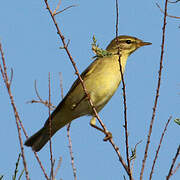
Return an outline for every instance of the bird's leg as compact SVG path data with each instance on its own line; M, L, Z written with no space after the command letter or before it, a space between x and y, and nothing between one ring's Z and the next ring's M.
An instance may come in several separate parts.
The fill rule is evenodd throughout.
M94 128L102 132L106 135L104 139L102 140L106 141L112 138L112 133L110 132L105 132L104 129L101 128L96 125L96 117L92 117L91 122L90 120L90 125Z
M104 130L96 125L96 117L92 117L92 119L90 121L90 125L96 129L104 133L105 133Z

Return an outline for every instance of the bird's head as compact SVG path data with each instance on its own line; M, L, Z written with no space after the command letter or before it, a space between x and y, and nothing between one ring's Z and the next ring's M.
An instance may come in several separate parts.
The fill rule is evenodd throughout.
M107 46L106 50L113 53L114 54L118 54L118 51L120 51L120 54L128 55L128 56L140 47L147 45L151 45L152 43L147 42L143 42L143 41L135 37L129 36L128 36L122 35L124 36L120 36L112 40L110 44Z

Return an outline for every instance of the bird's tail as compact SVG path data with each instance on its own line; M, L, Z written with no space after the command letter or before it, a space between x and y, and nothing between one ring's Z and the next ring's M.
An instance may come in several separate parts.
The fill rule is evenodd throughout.
M48 142L49 138L49 133L45 127L42 128L37 132L25 141L25 145L28 146L32 147L33 150L37 152Z

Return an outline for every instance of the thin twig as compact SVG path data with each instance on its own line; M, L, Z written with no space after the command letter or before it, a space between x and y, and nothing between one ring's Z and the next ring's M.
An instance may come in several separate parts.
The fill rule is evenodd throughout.
M11 91L9 79L7 73L7 69L6 67L4 54L2 49L2 45L0 42L0 50L3 66L3 68L0 63L0 70L3 77L4 82L6 86L10 99L12 107L13 107L14 115L15 116L16 124L18 132L19 144L20 142L21 153L23 161L24 169L25 169L26 179L29 180L29 175L28 171L25 157L24 152L23 142L22 140L21 129L19 124L20 120L20 118L15 105L13 96Z
M170 1L168 0L169 3L176 3L180 2L180 0L172 1Z
M55 178L61 166L62 161L62 157L60 157L58 163L57 167L54 174L54 178Z
M18 180L21 180L21 178L24 172L24 169L23 169L20 174Z
M130 180L134 179L132 177L130 160L129 155L129 148L128 137L127 120L127 111L126 94L126 89L123 73L121 61L120 47L119 49L118 47L119 63L121 77L123 88L122 88L123 90L123 94L124 110L124 118L125 126L124 124L125 131L125 135L126 151L126 158L128 166L129 171L128 175ZM118 0L116 0L116 35L117 45L118 43L118 29L119 17Z
M63 73L59 72L60 80L60 84L61 96L62 100L64 98L63 87L63 81L62 74Z
M180 17L167 14L168 17L173 18L180 19ZM158 3L156 3L157 6L164 15L164 12Z
M149 180L153 179L152 178L152 175L154 170L155 164L157 160L159 152L162 142L164 136L167 129L169 123L172 118L172 116L170 116L168 120L162 133L158 147L156 151L156 154L154 158L153 163L150 174Z
M33 103L31 104L36 103L44 104L47 108L49 106L48 103L48 101L47 100L43 101L45 100L42 101L33 99L29 101L26 102L29 103ZM50 104L50 109L53 110L57 107L52 104Z
M69 150L71 159L71 163L73 171L74 180L77 180L77 175L75 166L73 153L72 148L72 143L70 135L70 128L71 124L70 122L67 126L67 135L69 144L68 148L69 146Z
M118 36L118 29L119 21L118 23L119 19L119 9L118 0L116 0L116 39Z
M162 66L163 62L164 49L165 39L166 22L167 12L167 8L168 0L166 0L165 3L165 10L164 17L163 28L162 37L161 50L160 65L159 69L158 82L156 91L156 95L154 103L152 116L149 129L147 141L145 149L144 157L142 162L142 166L140 174L140 180L142 180L145 166L146 161L148 154L148 152L150 141L152 130L153 125L156 113L157 106L159 94L161 82L161 77L163 65Z
M42 98L40 97L38 90L37 90L37 83L36 80L34 81L34 88L35 88L35 91L38 98L41 101L43 101ZM48 104L48 103L47 104ZM48 105L47 105L48 106Z
M51 93L50 78L50 73L49 71L49 76L48 81L49 83L48 87L49 85L49 109L48 107L49 113L49 139L50 153L51 168L51 175L50 175L52 180L54 180L54 170L53 172L54 163L52 149L52 139L51 141L52 133L52 126L51 111L50 107L51 101Z
M13 78L13 69L11 67L11 72L10 81L9 85L11 86Z
M54 16L63 12L68 9L72 8L73 7L77 7L77 5L72 5L70 6L69 6L60 11L59 11L52 15L54 15Z
M180 167L180 163L178 163L178 164L172 173L172 175L175 174Z
M75 166L73 153L72 148L72 143L70 133L70 129L71 123L68 123L67 128L67 134L69 146L68 146L70 154L71 159L71 163L73 172L74 180L77 180L77 175ZM60 73L60 84L61 94L62 100L64 96L63 93L63 84L62 73Z
M174 158L173 159L169 172L166 178L166 180L167 180L172 176L173 172L173 168L177 159L177 158L180 154L180 145L179 145L176 153Z
M16 178L18 170L19 161L20 161L21 154L19 152L18 158L16 164L15 170L14 171L13 180L16 180Z
M43 104L47 107L49 108L49 106L51 110L55 109L57 107L55 106L51 103L49 104L48 100L44 100L41 98L37 89L37 86L36 79L34 85L35 89L36 95L39 100L34 100L34 99L30 101L27 101L27 103L39 103Z
M143 141L141 139L135 146L134 151L133 149L134 155L135 157L130 157L134 159L130 159L131 161L131 173L133 173L134 161L135 163L136 156L136 149L138 145Z
M0 70L4 81L6 85L6 88L7 86L10 90L11 91L10 87L12 83L13 75L13 69L11 69L11 76L10 81L6 78L8 78L7 74L7 70L5 62L4 54L2 54L3 52L2 50L1 55L3 55L4 61L3 62L3 66L4 70L3 71L1 64L0 66ZM28 136L23 125L21 119L20 121L20 117L18 120L20 124L21 129L22 127L23 132L26 137L27 139L28 137ZM2 46L1 43L0 46ZM11 103L12 105L12 100ZM9 94L9 91L8 92ZM9 95L10 97L10 94ZM12 94L11 95L12 97ZM10 98L11 100L11 97ZM14 103L14 100L13 101ZM14 105L15 107L15 104ZM14 110L14 107L13 108Z
M85 95L86 95L90 105L91 105L93 111L95 116L104 130L105 134L108 134L108 131L104 124L97 113L97 112L94 106L93 105L93 104L88 93L87 94L87 90L83 82L83 80L80 75L76 65L67 47L67 44L65 43L65 39L60 30L60 28L59 28L57 23L53 15L52 14L51 10L47 1L48 0L44 0L45 4L46 4L46 8L47 8L54 23L57 30L57 33L60 37L63 44L65 50L74 68L75 72L75 73L78 77L85 93ZM129 171L128 167L124 161L119 151L119 149L115 144L112 138L108 140L110 142L119 158L120 161L125 169L128 174L129 172Z
M37 154L37 152L33 151L36 158L39 164L41 169L43 172L46 179L49 180L49 178L47 174L48 173L46 173L41 161L40 160Z
M60 6L61 2L61 0L59 0L57 7L55 9L52 14L53 14L53 17L55 15Z
M35 101L33 102L41 103L45 105L45 106L49 108L49 106L52 110L53 109L56 107L54 106L47 100L44 101L39 94L37 87L37 82L35 79L34 84L34 86L37 98L40 100L38 101L33 100Z

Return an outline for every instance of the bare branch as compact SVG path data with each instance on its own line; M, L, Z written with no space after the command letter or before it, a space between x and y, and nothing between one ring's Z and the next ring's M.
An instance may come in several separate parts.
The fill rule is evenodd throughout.
M13 180L16 180L16 175L17 177L19 163L21 155L19 152L18 158L16 162L16 166L14 171Z
M49 86L49 104L48 108L49 112L49 140L50 154L51 168L51 175L50 176L52 180L54 180L54 170L53 172L54 163L52 149L52 139L51 141L52 133L52 126L51 111L50 107L52 106L50 106L51 102L51 93L50 78L50 71L49 73L49 80L48 78Z
M23 143L22 139L21 130L20 124L23 124L21 123L20 122L20 118L16 108L13 96L11 90L9 81L7 73L7 69L6 67L4 54L2 49L2 45L0 42L0 49L1 57L3 65L3 68L0 63L0 70L5 84L7 89L8 93L13 109L16 122L17 129L18 131L18 135L21 151L23 162L24 167L26 176L26 179L29 180L29 175L27 167L26 159L25 159Z
M149 129L147 141L145 149L145 152L144 157L142 162L142 166L140 174L140 180L142 180L143 176L144 170L145 165L148 154L148 152L150 141L152 130L153 125L156 113L157 106L159 94L161 82L161 77L163 65L162 66L163 62L164 49L165 39L166 22L167 12L167 8L168 0L166 0L165 3L165 10L164 17L163 28L162 37L161 50L160 65L158 75L159 73L158 78L158 82L157 86L155 99L154 103L152 116Z
M41 161L40 160L37 154L37 152L33 151L36 158L39 164L41 169L43 172L46 179L49 180L49 177L47 175L47 173L46 173Z
M122 67L121 60L120 48L118 48L119 62L120 70L121 78L123 86L123 92L124 108L124 116L125 126L124 124L125 131L125 135L126 151L126 158L128 166L128 171L129 179L131 180L133 179L132 176L130 164L129 151L128 135L127 122L127 111L126 96L126 89L123 73ZM116 37L117 41L116 41L118 45L118 28L119 16L118 1L119 0L116 0Z
M77 175L75 166L73 153L72 150L72 143L70 135L70 128L71 124L70 122L67 126L67 135L69 144L68 148L69 146L70 155L71 159L71 163L73 171L74 180L77 180Z
M162 142L164 136L167 129L169 123L172 118L172 116L170 116L168 120L162 133L158 147L156 151L156 154L154 158L153 163L150 174L149 180L153 179L152 178L152 175L154 170L155 164L157 160L159 152Z
M168 17L173 18L180 19L180 17L167 14ZM158 3L156 3L157 6L164 15L164 12L161 7L160 7Z
M23 144L21 136L20 126L22 127L23 132L26 137L27 140L28 136L23 125L21 120L20 119L18 112L17 112L13 97L11 92L10 85L9 80L8 82L7 70L5 62L4 53L3 55L2 46L0 42L0 50L2 58L3 64L3 70L1 64L0 66L0 70L4 81L7 88L8 92L11 102L11 104L13 108L16 120L16 122L18 130L18 136L20 140L21 152L21 153L23 152L24 153ZM36 158L43 172L46 179L49 180L49 179L40 160L36 152L34 152ZM24 155L25 154L22 154L23 163L25 167L26 163ZM28 172L27 173L27 168L24 167L26 174L26 179L29 179ZM19 122L20 124L20 125L19 127Z
M173 168L177 159L177 158L180 154L180 145L179 145L176 153L174 158L173 159L169 172L166 178L166 180L170 179L171 175L172 177L173 172Z

